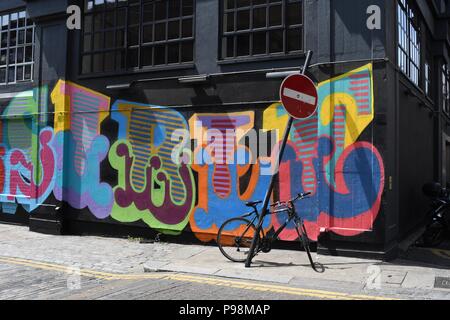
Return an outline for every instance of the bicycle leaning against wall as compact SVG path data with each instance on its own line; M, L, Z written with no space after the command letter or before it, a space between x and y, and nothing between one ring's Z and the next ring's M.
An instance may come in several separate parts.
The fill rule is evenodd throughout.
M239 217L232 218L224 222L220 228L218 233L217 240L218 246L222 254L228 259L234 262L245 262L249 253L252 242L257 228L255 224L262 218L256 207L263 201L247 202L245 206L253 208L253 211ZM297 213L295 206L295 202L302 200L309 196L312 193L301 193L295 198L285 202L278 202L270 206L272 209L270 214L278 214L287 213L287 218L284 224L272 233L270 235L266 233L261 229L260 233L256 238L256 247L254 251L254 256L261 252L266 253L270 252L272 248L272 244L276 241L283 230L287 227L289 223L293 222L300 241L307 255L312 268L317 272L323 272L323 267L321 271L316 267L321 265L313 262L310 250L310 243L303 220Z

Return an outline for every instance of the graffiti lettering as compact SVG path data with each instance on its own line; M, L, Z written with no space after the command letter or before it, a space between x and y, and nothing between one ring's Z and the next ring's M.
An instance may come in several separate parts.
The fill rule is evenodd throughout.
M179 130L186 130L189 126L180 113L170 109L122 101L117 101L112 107L112 118L119 123L119 139L110 150L109 159L112 166L118 171L119 183L114 190L116 200L112 212L112 218L122 222L133 222L141 219L151 227L167 233L176 233L182 231L188 222L190 214L195 204L196 194L195 182L191 168L185 164L172 162L172 155L178 144L170 138Z
M53 128L47 127L48 89L43 87L17 95L3 111L0 123L0 199L2 214L15 214L19 205L30 213L49 199L52 192L57 200L66 202L72 208L89 212L97 219L110 218L121 223L146 223L150 228L169 234L179 234L189 228L202 241L215 240L218 229L225 220L247 212L245 201L263 199L272 174L279 170L279 177L272 200L287 200L301 192L311 192L312 196L298 204L298 210L304 218L311 239L316 240L320 230L328 230L342 236L353 236L371 230L379 212L384 185L384 165L380 152L368 141L361 141L362 134L369 130L375 114L372 65L370 64L319 84L318 112L307 120L295 120L283 158L279 166L276 162L278 147L289 118L281 104L276 103L262 110L189 114L189 118L175 109L120 100L112 104L109 97L79 85L60 79L50 95L55 111ZM283 215L272 215L263 224L267 232L284 222ZM291 225L279 236L283 240L295 240L298 236Z
M144 187L138 189L134 187L130 173L136 158L133 155L132 147L128 142L120 141L113 146L110 155L110 160L113 165L119 172L119 176L123 178L118 187L114 188L114 193L117 207L124 208L129 208L133 206L131 212L136 211L147 211L161 224L174 226L183 223L195 202L193 178L191 170L183 163L178 170L183 184L186 188L185 192L187 196L183 201L176 201L171 194L171 188L173 184L170 180L169 174L162 168L162 160L157 156L153 156L149 159L144 176ZM156 226L151 222L152 227ZM147 220L144 216L143 221Z
M73 208L82 209L88 207L95 217L103 219L110 215L113 200L112 189L108 184L100 182L100 164L106 157L109 147L109 140L100 134L100 124L106 118L110 100L109 98L101 94L78 85L60 80L57 84L51 95L56 114L63 115L63 122L56 116L54 125L56 134L58 161L57 176L54 194L57 199L67 201Z

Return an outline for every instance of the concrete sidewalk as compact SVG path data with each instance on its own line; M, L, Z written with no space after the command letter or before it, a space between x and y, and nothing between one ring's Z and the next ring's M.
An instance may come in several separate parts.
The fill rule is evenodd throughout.
M450 284L450 250L411 249L404 258L388 263L372 260L340 257L318 256L313 252L313 257L324 266L324 273L317 273L311 269L305 253L301 251L273 250L267 254L260 254L254 260L252 268L246 269L243 263L232 263L221 254L216 246L184 245L158 242L149 244L141 243L135 239L124 239L83 236L55 236L32 233L25 227L0 224L0 257L12 257L59 264L69 267L76 267L114 273L175 272L198 274L209 276L263 281L311 289L331 290L356 294L383 295L403 298L450 299L450 288L439 288L439 282ZM375 279L380 275L379 286L371 280Z
M209 247L190 245L170 245L170 250L163 250L167 245L162 243L148 245L149 250L162 250L166 252L144 264L144 269L148 272L181 272L233 278L264 281L301 286L305 287L348 291L353 293L358 292L380 291L394 293L405 293L412 297L429 297L434 296L450 300L450 289L435 288L436 279L445 278L450 279L450 251L441 251L449 253L446 267L443 263L442 257L436 256L430 251L425 249L412 249L418 251L426 251L430 256L429 263L400 259L388 263L374 260L327 256L312 254L315 260L323 265L324 273L317 273L310 266L306 254L301 251L273 250L267 254L260 254L255 258L251 268L245 268L244 263L234 263L226 259L216 247ZM438 261L441 265L430 265L434 261ZM379 276L379 286L373 280Z

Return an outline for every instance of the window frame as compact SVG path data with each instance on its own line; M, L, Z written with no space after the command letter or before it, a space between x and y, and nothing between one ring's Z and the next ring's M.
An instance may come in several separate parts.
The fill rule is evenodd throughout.
M28 17L28 13L26 12L26 8L22 7L23 8L16 8L0 12L0 43L3 39L3 33L7 33L7 46L3 49L0 45L0 51L6 51L6 65L0 65L0 69L5 69L5 82L0 82L0 86L2 87L10 85L17 85L27 83L34 83L35 60L36 48L35 49L36 41L36 25L34 21ZM12 29L10 23L12 14L17 14L17 26ZM8 17L8 26L7 30L2 30L2 18L7 15ZM10 44L11 31L16 32L16 43L12 47ZM22 62L18 62L18 49L23 47L23 57ZM13 67L14 69L14 81L9 81L9 69ZM31 61L26 61L27 47L31 47ZM14 59L14 63L9 63L11 49L15 50ZM27 30L31 29L31 42L27 43ZM22 79L18 80L17 71L22 66ZM24 18L24 25L20 27L19 22L21 18L21 13L24 13L23 20ZM19 44L19 37L20 31L23 31L23 43ZM26 67L30 67L30 74L29 78L25 78L26 72Z
M128 74L167 70L192 68L195 63L195 41L196 19L196 0L192 0L192 14L184 16L182 13L182 1L180 1L180 14L175 17L169 17L169 5L167 0L163 0L166 4L166 16L162 19L155 19L155 3L160 1L139 0L131 4L127 2L125 4L119 5L120 0L116 0L113 8L107 9L105 0L101 9L92 9L88 13L85 8L90 0L83 0L82 27L80 39L79 66L78 74L80 78L100 77L105 75ZM115 20L114 27L108 28L115 33L114 41L115 45L117 41L117 30L122 30L124 34L123 46L119 47L116 45L111 48L105 48L106 39L103 35L103 47L98 50L94 50L94 34L96 33L93 19L90 33L85 31L85 20L86 16L93 16L96 12L100 12L104 17L106 12L114 12ZM152 65L144 65L141 57L143 49L147 47L155 47L159 45L165 46L164 64L154 64L154 51L152 48ZM122 52L123 66L119 65L115 56L115 62L112 70L106 70L105 54L110 53ZM179 48L178 57L178 62L170 63L168 59L168 47L173 43L178 44ZM176 20L180 21L178 38L174 39L169 39L169 33L168 26L169 22ZM188 43L192 42L192 61L182 61L182 43ZM165 40L158 41L154 41L156 23L165 23ZM192 19L192 28L191 36L183 38L182 33L182 20ZM131 25L129 21L129 11L130 7L137 7L139 16L138 24ZM137 44L129 45L128 33L130 28L138 28L138 40ZM150 4L153 6L153 17L151 22L145 21L143 16L144 6ZM102 71L94 72L94 54L101 54L103 58ZM152 24L152 41L144 44L144 27ZM137 50L138 54L137 59L137 67L129 66L128 59L131 50ZM125 13L124 26L117 26L117 11L123 8ZM85 52L84 45L84 38L87 34L91 34L91 50ZM90 71L85 73L83 60L85 56L90 56ZM104 35L107 31L104 20L102 22L103 26L100 32Z
M409 0L397 0L397 49L397 66L402 73L414 84L418 87L420 87L422 76L423 65L422 64L422 55L421 30L419 21L414 21L415 19L419 20L415 8L410 5ZM416 41L414 43L412 37L413 30ZM407 17L405 21L400 19ZM404 22L407 25L403 25Z
M306 56L305 45L306 41L305 32L305 0L280 0L282 7L282 24L279 26L268 26L269 16L269 8L272 3L267 1L265 4L254 5L252 0L248 6L224 10L225 5L223 0L218 0L219 6L218 10L219 17L218 40L218 45L217 60L218 64L229 64L253 61L266 61L275 59L279 60L284 59L289 59ZM263 7L266 8L266 26L258 28L250 27L252 28L241 30L237 30L237 12L242 10L242 8L248 8L249 12L251 17L254 7L259 8ZM287 16L287 3L301 3L301 24L295 24L291 26L286 24ZM301 36L301 41L300 43L301 49L290 52L287 51L287 30L300 28ZM282 30L283 36L283 51L271 53L269 48L270 44L268 33L274 30ZM253 43L252 38L253 34L259 32L266 32L266 52L262 54L253 54L252 49ZM249 55L237 56L236 36L240 34L246 34L250 36L249 41ZM223 57L223 39L227 36L232 36L234 39L233 57ZM235 11L234 20L235 30L228 32L224 32L224 23L225 11ZM249 21L254 21L252 16ZM278 3L274 3L276 6Z

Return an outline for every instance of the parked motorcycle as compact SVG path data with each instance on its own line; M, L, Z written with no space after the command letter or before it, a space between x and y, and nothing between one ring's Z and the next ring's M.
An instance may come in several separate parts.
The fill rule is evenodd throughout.
M431 208L426 217L426 229L422 237L423 245L431 247L435 247L441 244L449 233L450 221L450 189L441 187L443 186L438 183L428 183L423 186L423 193L431 199Z

